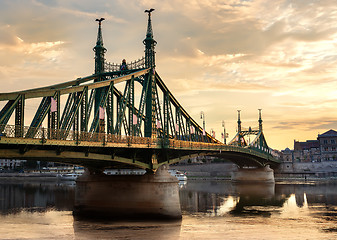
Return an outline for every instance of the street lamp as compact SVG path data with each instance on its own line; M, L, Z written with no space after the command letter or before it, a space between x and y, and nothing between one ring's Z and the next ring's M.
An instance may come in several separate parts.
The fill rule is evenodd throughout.
M202 117L200 117L203 121L203 135L205 135L205 115L203 111L201 111L200 116Z
M222 123L222 127L224 128L223 136L224 140L224 144L226 144L226 139L228 136L226 132L225 126L225 122L223 119Z

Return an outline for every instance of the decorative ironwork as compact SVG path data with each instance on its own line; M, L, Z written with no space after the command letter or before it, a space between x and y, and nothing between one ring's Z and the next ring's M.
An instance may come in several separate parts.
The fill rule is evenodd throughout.
M31 139L39 140L40 144L60 145L60 141L73 142L79 144L87 142L95 143L99 142L108 144L109 143L125 144L122 146L132 148L134 144L141 148L156 147L154 148L161 147L164 143L164 139L162 138L141 137L131 136L125 136L114 134L109 134L93 132L69 131L67 136L64 140L65 130L61 129L57 130L53 129L40 127L38 128L34 128L35 136L29 136L28 132L31 127L26 126L22 128L21 138L17 138L17 132L18 126L12 125L0 125L1 129L3 129L0 133L0 140L13 138L18 139ZM169 139L167 147L174 149L206 150L219 151L219 150L237 152L248 153L263 158L270 153L270 150L266 148L262 149L264 154L249 148L244 148L236 146L225 145L216 143L211 143L187 141L173 139ZM102 144L101 147L109 147L109 145ZM143 145L145 146L138 146Z
M194 151L198 154L198 150L210 150L214 152L223 150L237 152L259 157L262 164L269 161L271 154L262 131L261 109L259 112L259 128L245 128L241 127L240 112L238 112L238 133L231 145L223 144L205 131L205 122L202 128L185 110L173 95L155 70L155 53L154 49L156 42L153 38L151 19L152 9L145 11L149 14L146 38L143 42L145 46L145 57L129 63L124 62L120 64L105 62L104 55L106 50L103 46L101 23L104 19L97 19L99 26L95 50L95 74L69 82L41 88L17 92L0 94L0 101L7 101L0 113L0 140L2 144L7 144L11 141L16 144L20 141L24 144L30 143L34 144L62 146L66 144L73 146L79 145L85 142L87 146L111 147L112 152L115 146L108 143L118 143L120 148L127 148L137 144L136 148L151 148L161 152L164 148L163 155L167 154L166 148ZM25 116L25 101L32 98L40 100L40 104L29 127L24 127L24 122L30 121ZM154 169L168 156L157 156L151 152L151 159L143 160L150 162L149 168ZM245 141L244 136L256 134L254 141L249 144ZM10 118L15 112L15 125L8 125ZM124 90L117 90L116 85L125 82ZM178 155L189 155L185 152L181 151ZM67 101L61 104L62 99ZM203 114L201 119L205 120Z
M145 57L143 57L139 59L126 64L126 70L133 70L144 69L145 67ZM114 72L123 71L122 68L122 63L120 64L115 63L105 62L104 69L105 72Z

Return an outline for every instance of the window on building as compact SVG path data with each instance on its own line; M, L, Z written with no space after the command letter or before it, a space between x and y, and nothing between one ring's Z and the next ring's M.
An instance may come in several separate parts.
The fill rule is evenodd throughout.
M336 151L336 147L332 147L332 151Z
M331 141L331 144L335 144L335 140L333 138Z
M329 142L327 140L323 140L323 143L326 144Z
M329 149L330 148L326 147L325 146L324 151L329 151Z

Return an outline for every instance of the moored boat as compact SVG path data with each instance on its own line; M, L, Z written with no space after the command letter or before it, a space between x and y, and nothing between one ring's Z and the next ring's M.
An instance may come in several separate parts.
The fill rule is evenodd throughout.
M67 174L62 174L58 175L58 178L61 180L70 181L74 181L76 180L78 176L82 175L82 173L65 173Z
M185 181L187 180L187 176L183 173L177 170L168 170L171 175L176 177L179 181Z

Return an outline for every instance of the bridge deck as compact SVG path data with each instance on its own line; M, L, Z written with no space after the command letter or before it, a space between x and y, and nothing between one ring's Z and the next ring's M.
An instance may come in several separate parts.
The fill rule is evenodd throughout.
M215 143L209 143L188 141L184 141L176 139L153 138L115 135L111 134L79 132L70 131L66 139L58 139L59 134L58 130L51 130L39 128L34 138L19 137L15 137L15 126L8 125L0 138L0 158L25 159L47 160L51 159L58 162L73 163L81 165L85 165L90 161L118 162L142 168L152 168L156 169L163 164L172 164L190 158L202 155L214 155L225 158L230 158L233 154L242 158L249 156L250 159L257 159L264 164L269 163L279 163L279 160L274 158L267 152L260 152L250 148L246 148ZM151 166L147 163L142 161L140 158L150 152L155 152L159 155L163 155L164 152L169 155L165 159ZM131 152L138 155L138 159L125 152Z

